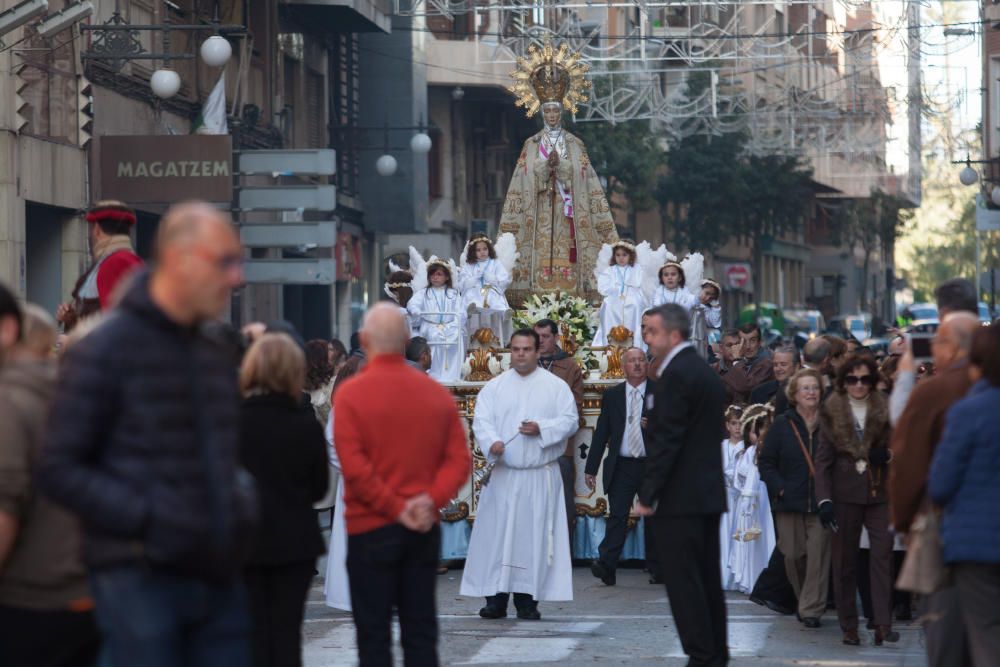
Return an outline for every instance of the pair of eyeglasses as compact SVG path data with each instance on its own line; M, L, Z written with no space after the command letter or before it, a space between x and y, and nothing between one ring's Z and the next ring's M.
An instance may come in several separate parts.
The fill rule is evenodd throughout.
M857 376L851 375L845 376L845 384L849 385L864 384L862 385L872 386L874 383L874 379L871 375Z

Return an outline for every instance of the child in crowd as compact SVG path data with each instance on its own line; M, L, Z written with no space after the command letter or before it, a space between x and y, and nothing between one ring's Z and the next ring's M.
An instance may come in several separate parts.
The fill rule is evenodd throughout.
M758 446L762 443L773 419L773 407L765 404L754 404L744 410L741 419L744 449L736 455L732 485L739 495L734 512L732 535L728 563L733 576L734 587L745 593L751 592L758 577L765 568L776 545L776 541L767 489L761 480L757 466Z
M722 516L720 522L720 549L722 573L722 582L724 590L732 588L733 575L729 567L729 553L732 540L732 520L739 495L733 483L737 454L743 450L741 419L743 412L742 405L730 405L724 413L725 423L728 437L722 441L722 447L723 469L727 492L727 511Z
M655 307L664 304L674 304L682 306L690 312L697 302L696 296L686 289L686 278L684 269L679 262L672 260L667 262L660 268L658 276L659 284L653 294L651 306Z
M695 304L691 307L692 327L691 340L700 355L704 358L708 358L708 340L710 330L720 328L722 323L720 299L721 291L720 284L711 279L703 279L701 285L699 296Z
M411 318L411 325L431 346L432 365L428 373L431 377L442 382L454 382L460 380L464 356L465 340L464 329L466 314L461 295L453 286L451 268L447 262L433 258L426 266L428 286L416 292L406 305Z
M609 261L606 250L599 254L598 263L595 269L599 292L604 298L599 312L600 322L593 343L594 348L609 345L609 335L616 326L623 326L632 332L632 345L645 351L641 333L641 323L642 313L647 309L648 304L642 289L642 269L636 262L636 247L630 242L622 240L611 246L612 255Z

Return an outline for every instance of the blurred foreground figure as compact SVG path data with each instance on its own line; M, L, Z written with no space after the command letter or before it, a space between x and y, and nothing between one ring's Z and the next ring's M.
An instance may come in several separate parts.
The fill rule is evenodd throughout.
M113 664L122 667L247 665L250 661L249 626L241 567L253 513L252 480L238 469L239 401L236 377L226 346L206 336L202 325L222 312L232 289L242 283L242 250L227 218L207 204L187 203L170 208L158 228L154 272L139 275L113 314L65 354L63 375L56 395L41 475L42 489L79 516L85 528L85 559L90 568L98 621Z
M348 541L347 570L361 667L392 665L391 622L394 608L398 611L405 665L437 666L436 574L440 549L439 509L448 504L470 474L470 458L463 429L450 393L425 374L407 365L403 352L409 337L404 317L395 304L379 303L367 313L359 339L368 361L362 370L336 390L334 437L344 480Z
M45 427L49 418L49 405L56 386L56 370L51 351L56 335L56 323L44 310L28 303L21 320L11 308L19 310L12 296L0 285L0 319L6 320L20 334L0 343L0 418L5 433L0 440L0 665L27 667L52 667L94 663L100 645L94 618L85 569L79 555L81 536L77 520L37 491L34 480Z

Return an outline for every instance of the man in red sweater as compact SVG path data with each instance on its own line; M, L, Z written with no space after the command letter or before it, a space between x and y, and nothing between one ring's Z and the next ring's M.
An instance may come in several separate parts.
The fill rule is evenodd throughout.
M471 461L464 431L452 396L434 380L407 365L403 354L408 338L406 323L396 304L379 303L366 314L360 339L368 360L366 367L337 390L334 440L341 463L344 482L348 541L347 565L361 667L391 667L391 622L393 606L397 608L405 644L405 665L438 666L435 589L440 546L438 509L447 505L471 474Z
M57 320L64 325L64 330L68 332L81 320L112 306L116 288L126 276L142 266L143 262L134 251L130 234L136 223L136 215L125 203L115 200L105 200L96 203L86 215L88 226L88 237L93 263L78 280L72 294L72 302L60 305L57 314Z

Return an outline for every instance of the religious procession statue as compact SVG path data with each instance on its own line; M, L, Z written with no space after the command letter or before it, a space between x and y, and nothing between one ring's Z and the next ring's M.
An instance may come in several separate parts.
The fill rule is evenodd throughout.
M500 232L514 234L520 258L512 273L508 294L511 305L517 307L533 294L560 291L596 301L600 297L592 269L602 245L616 242L618 237L608 201L582 141L561 127L563 111L576 112L578 102L584 101L590 84L584 77L590 66L579 62L579 54L571 53L564 42L557 49L547 42L540 48L533 45L512 74L515 82L508 90L517 97L517 105L526 108L527 117L542 112L545 127L525 142L508 189L499 226Z

